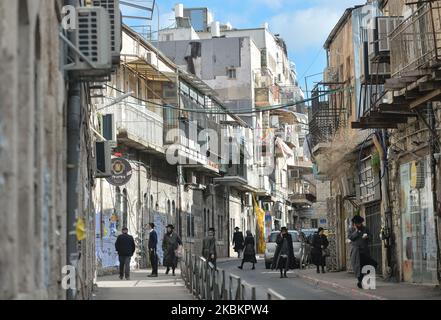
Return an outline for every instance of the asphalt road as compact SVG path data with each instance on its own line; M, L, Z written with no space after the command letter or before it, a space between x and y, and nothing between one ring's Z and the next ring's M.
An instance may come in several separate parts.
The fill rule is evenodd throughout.
M243 270L238 269L241 260L237 259L217 263L217 267L226 271L226 275L230 273L239 277L251 285L256 286L256 295L258 300L267 300L267 289L271 289L280 294L289 300L352 300L357 297L345 295L339 292L335 289L320 287L309 281L298 277L295 269L288 272L288 278L280 278L280 272L275 270L269 270L265 269L264 261L259 259L255 270L251 270L252 265L249 263L245 263ZM233 282L233 291L237 288ZM226 286L229 287L229 281L227 281ZM247 297L250 291L246 291Z

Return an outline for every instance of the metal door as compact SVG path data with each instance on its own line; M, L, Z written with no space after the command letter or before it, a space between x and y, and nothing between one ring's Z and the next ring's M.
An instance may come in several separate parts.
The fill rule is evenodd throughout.
M370 205L366 207L366 226L371 234L371 238L369 242L369 248L371 256L378 264L377 271L376 269L377 274L382 274L382 240L380 239L381 227L381 214L380 201Z

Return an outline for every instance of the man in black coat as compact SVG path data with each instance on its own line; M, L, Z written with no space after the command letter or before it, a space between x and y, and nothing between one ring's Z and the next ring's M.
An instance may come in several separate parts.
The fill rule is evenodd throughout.
M148 247L150 260L152 267L152 274L147 277L158 277L158 265L157 250L158 238L154 223L149 223L150 230L149 237Z
M287 270L295 268L295 260L292 237L289 233L287 227L282 227L281 232L278 236L276 240L277 245L272 265L272 269L280 269L280 278L287 278Z
M322 273L325 273L326 259L326 255L325 255L327 247L329 246L329 242L325 234L324 233L324 229L320 227L317 232L313 236L311 245L312 245L311 253L313 262L316 266L317 270L317 273L320 273L320 266L322 270Z
M134 240L132 236L128 234L128 228L123 226L122 234L118 236L115 244L115 248L118 253L119 257L120 269L120 278L122 281L124 274L126 279L126 280L130 280L130 261L135 251L135 244Z
M371 235L369 231L363 224L364 218L356 214L352 220L353 226L349 231L348 239L351 241L351 262L353 270L358 281L357 284L358 288L363 289L362 282L364 275L362 271L364 266L369 265L377 269L377 262L371 258L369 248L369 240L371 239Z
M244 246L244 237L242 232L240 230L239 232L239 227L236 227L235 230L233 237L233 243L235 252L239 253L238 254L238 258L240 258L242 250L243 250Z

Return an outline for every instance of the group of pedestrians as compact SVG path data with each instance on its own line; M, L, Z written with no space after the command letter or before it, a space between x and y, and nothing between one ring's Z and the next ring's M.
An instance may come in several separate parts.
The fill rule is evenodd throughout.
M166 231L162 243L162 248L164 255L163 262L163 266L166 267L166 274L169 274L171 269L173 277L175 275L175 271L177 267L182 248L182 242L179 236L174 231L174 226L170 224L166 226ZM126 281L130 279L130 262L136 248L134 238L128 234L128 227L122 227L122 234L117 239L115 243L115 248L118 254L120 266L119 267L119 277L121 280L125 277ZM149 256L152 268L152 273L147 277L158 277L158 268L159 260L157 252L158 238L154 223L149 223L148 228L150 229L148 246Z
M352 226L348 231L348 239L351 246L350 260L352 268L357 279L357 287L361 289L363 286L362 282L364 277L363 268L368 265L376 269L378 265L376 261L371 256L369 250L369 240L371 239L371 235L368 229L364 224L364 218L359 215L355 215L352 220ZM328 250L329 242L324 232L323 228L319 228L317 233L312 237L311 244L311 250L312 262L316 265L317 273L320 273L320 267L323 274L325 273L326 261L326 257L330 255Z
M348 239L351 244L351 264L358 281L357 286L362 289L363 271L364 266L370 265L377 269L377 262L370 257L368 244L371 237L368 229L363 225L364 219L357 214L352 220L352 227L349 231ZM280 270L280 278L287 278L287 271L295 268L295 260L292 237L286 227L282 227L276 239L276 248L272 264L272 269ZM179 258L182 254L182 242L180 238L174 231L174 226L170 224L166 226L166 231L162 243L162 247L164 254L163 265L166 269L166 275L171 272L174 277ZM125 226L116 241L115 246L119 256L119 265L120 279L130 279L130 261L136 249L135 242L132 236L128 234L128 230ZM237 267L242 270L245 263L251 263L253 271L257 262L254 235L248 230L245 237L237 226L233 236L234 250L242 260L241 265ZM326 273L326 259L329 255L329 242L322 227L310 239L312 263L316 266L317 273ZM149 256L152 267L152 272L148 277L158 277L158 257L157 253L158 237L154 223L149 223L150 232L148 246ZM208 263L212 263L216 267L217 254L216 249L215 228L209 228L207 237L203 239L202 248L202 255Z

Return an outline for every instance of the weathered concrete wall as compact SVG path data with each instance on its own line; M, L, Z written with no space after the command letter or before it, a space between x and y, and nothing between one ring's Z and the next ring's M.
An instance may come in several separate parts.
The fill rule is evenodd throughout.
M0 299L65 299L65 291L61 288L62 268L66 263L66 103L65 83L61 71L60 60L59 23L56 10L61 1L24 0L0 2L0 96L0 159L4 165L0 170L0 219L5 227L0 236ZM89 298L93 282L93 238L81 242L81 257L78 268L78 298ZM80 185L85 187L80 191L78 215L86 218L87 227L93 229L94 221L89 220L88 209L91 205L87 199L91 187L89 173L90 166L85 154L87 130L84 130L80 147L81 161Z

